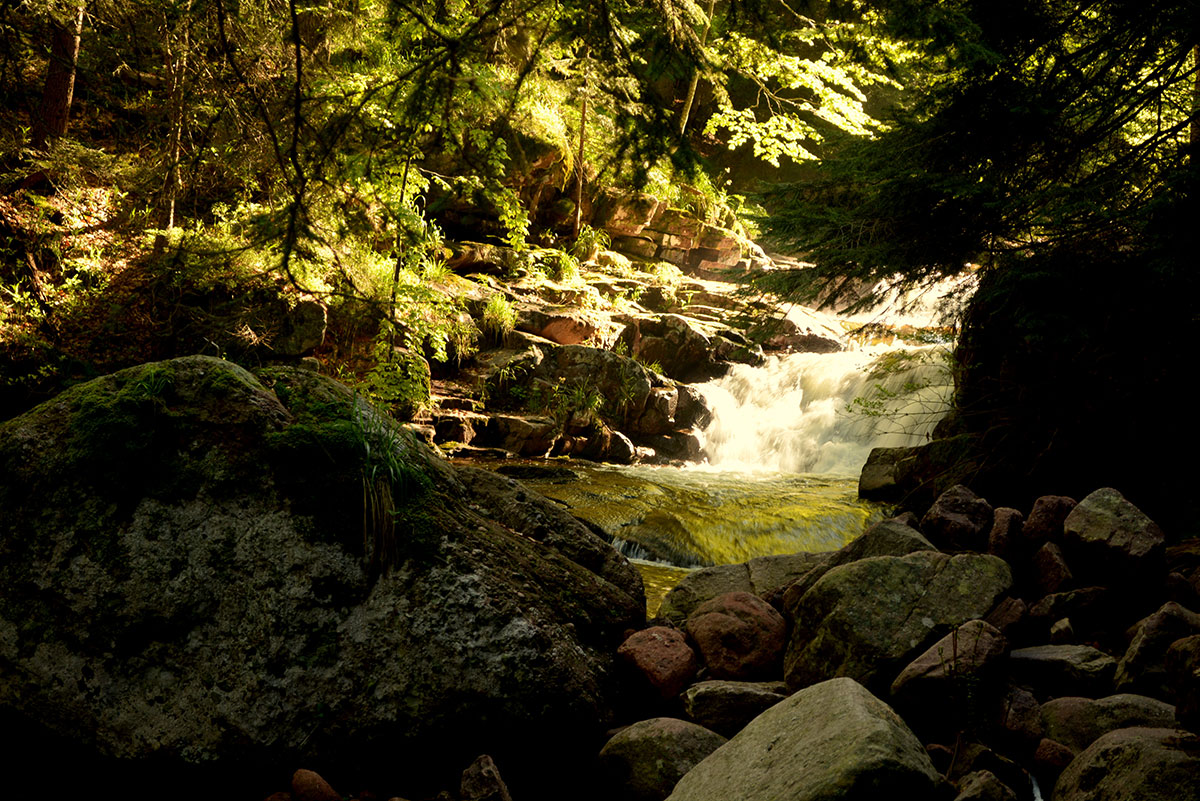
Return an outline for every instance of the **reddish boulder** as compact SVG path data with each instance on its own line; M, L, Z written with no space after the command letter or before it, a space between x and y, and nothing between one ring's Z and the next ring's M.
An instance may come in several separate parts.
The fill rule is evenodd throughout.
M1021 534L1024 518L1020 511L1007 507L999 507L994 510L993 522L988 538L988 553L1010 560L1021 540Z
M658 696L664 699L674 698L692 681L698 669L696 654L687 643L683 633L669 627L657 626L633 633L617 650L618 658L636 672L641 675Z
M1061 542L1064 522L1072 510L1079 504L1069 496L1041 496L1036 500L1021 530L1021 539L1027 547L1027 552L1035 550L1046 542Z
M768 677L781 671L781 660L787 636L787 627L783 616L767 602L748 592L732 592L714 598L697 608L687 620L687 632L699 649L703 661L714 678L741 680Z
M1052 542L1047 542L1038 549L1032 558L1032 571L1033 585L1037 588L1039 597L1059 592L1070 587L1073 577L1060 547Z
M317 773L306 769L298 769L292 777L292 801L342 801L342 796L333 789L326 780Z

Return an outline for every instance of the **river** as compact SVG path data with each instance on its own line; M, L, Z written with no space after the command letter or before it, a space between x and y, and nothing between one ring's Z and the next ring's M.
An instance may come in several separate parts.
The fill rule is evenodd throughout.
M872 447L922 444L949 407L951 384L945 343L914 345L897 341L869 344L850 342L847 351L829 354L804 353L772 357L761 368L736 364L726 376L700 386L715 416L703 433L707 461L687 467L615 466L572 463L551 475L521 477L531 488L566 505L578 517L605 531L644 574L651 613L664 593L688 570L707 565L740 562L761 555L837 549L889 512L884 506L857 498L857 478Z

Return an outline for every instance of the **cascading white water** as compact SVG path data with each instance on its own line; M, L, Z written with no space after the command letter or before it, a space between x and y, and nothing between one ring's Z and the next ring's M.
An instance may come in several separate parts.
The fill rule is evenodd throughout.
M725 377L701 386L715 417L704 433L708 464L714 468L754 471L858 475L872 448L911 446L927 442L937 422L949 411L953 389L949 366L950 344L859 346L852 342L847 350L830 354L803 353L771 358L764 367L735 366ZM840 319L795 306L787 316L800 326L820 329L835 337L843 320L863 325L882 324L914 330L936 328L954 305L970 295L977 279L971 271L920 289L906 289L883 282L873 290L883 299L875 309Z
M857 475L872 448L915 445L926 441L936 423L948 411L952 384L945 360L946 346L867 348L830 354L797 354L771 358L764 367L735 366L725 377L701 386L715 417L704 433L709 465L726 469Z

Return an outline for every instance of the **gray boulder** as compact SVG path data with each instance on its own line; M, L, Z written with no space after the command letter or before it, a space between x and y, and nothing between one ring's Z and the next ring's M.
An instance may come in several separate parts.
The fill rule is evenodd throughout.
M836 676L848 676L885 693L900 670L932 643L966 621L986 615L1011 585L1011 573L1005 561L991 555L950 555L925 550L900 557L873 557L830 569L801 599L793 599L787 609L795 623L784 662L784 677L790 688L795 689Z
M727 742L726 738L697 724L672 718L654 718L635 723L614 735L600 751L598 765L601 779L614 797L636 801L661 801L668 796L681 778L697 764Z
M659 610L659 616L674 623L683 623L694 610L707 601L725 593L740 591L766 596L802 577L829 557L827 553L803 553L757 557L745 563L712 566L690 572L666 595Z
M986 770L981 770L967 774L958 783L958 794L954 801L1017 801L1017 796L1015 792L1001 781L992 773Z
M1165 666L1166 653L1175 641L1200 633L1200 615L1174 602L1168 602L1153 614L1138 622L1134 628L1134 635L1125 653L1118 663L1115 676L1115 688L1123 692L1135 692L1166 699L1171 693L1170 682Z
M1045 736L1066 746L1078 753L1084 750L1101 736L1116 729L1133 727L1168 728L1175 726L1175 708L1171 705L1153 698L1130 694L1119 694L1099 699L1076 697L1064 697L1053 699L1041 705L1041 720Z
M964 486L956 484L940 495L921 520L921 529L940 550L956 551L960 550L983 551L987 550L987 538L993 523L993 509L989 503Z
M768 682L754 682L719 680L711 680L695 683L685 691L682 698L686 714L692 720L727 737L732 737L758 715L787 697L786 685L782 681Z
M1009 668L1014 680L1032 688L1041 699L1075 695L1098 697L1110 694L1116 665L1115 659L1093 647L1084 645L1041 645L1013 650L1010 654Z
M259 378L217 358L191 357L133 368L74 387L0 429L0 711L90 752L134 765L149 763L199 779L207 770L256 774L313 760L390 773L394 782L421 792L444 785L479 753L495 754L515 791L549 763L567 773L588 758L577 734L602 731L611 718L612 654L622 632L645 617L632 576L582 529L563 539L554 534L552 505L512 485L470 489L451 466L334 381L304 370L263 371ZM494 515L529 530L543 541L493 521Z
M901 556L920 551L934 551L938 550L918 530L895 519L882 521L871 526L863 533L837 551L787 587L783 596L783 603L785 607L795 604L826 572L835 567L871 557L884 556Z
M903 669L891 686L891 701L919 734L952 734L982 720L993 695L1004 690L1003 684L994 681L1003 665L1008 652L1008 644L1002 633L988 622L976 619L963 624L937 642Z
M1063 546L1074 571L1085 585L1092 583L1113 586L1125 586L1159 580L1164 569L1165 536L1159 526L1113 488L1102 488L1088 495L1067 515L1063 524Z
M777 801L829 801L833 799L932 798L940 780L920 742L888 706L869 693L863 686L848 678L837 678L807 688L765 711L742 731L685 775L669 797L670 801Z
M1170 728L1128 728L1114 731L1102 736L1071 762L1059 777L1053 792L1053 801L1177 801L1200 798L1200 738L1188 732Z

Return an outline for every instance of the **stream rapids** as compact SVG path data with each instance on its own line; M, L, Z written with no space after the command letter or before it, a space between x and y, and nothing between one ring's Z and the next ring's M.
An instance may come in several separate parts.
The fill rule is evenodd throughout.
M827 354L795 354L771 358L761 368L736 364L726 376L701 386L715 417L703 433L707 462L686 467L616 466L572 462L546 474L521 476L522 481L608 535L618 549L640 567L646 584L649 610L652 615L663 595L688 571L702 566L741 562L760 555L836 550L890 512L883 505L858 499L857 478L872 448L921 445L949 407L952 388L945 344L914 346L890 344Z

